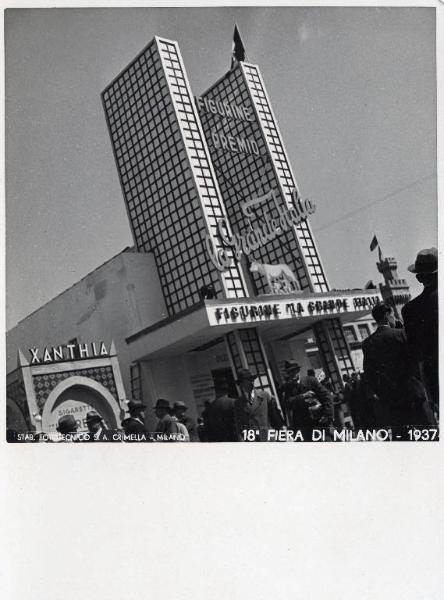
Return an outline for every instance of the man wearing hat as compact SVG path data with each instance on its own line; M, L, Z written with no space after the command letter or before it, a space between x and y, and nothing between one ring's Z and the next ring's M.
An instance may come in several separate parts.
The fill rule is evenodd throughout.
M270 395L268 392L260 390L254 388L254 383L255 377L249 369L240 369L237 374L237 384L241 392L239 397L235 400L234 407L234 415L237 437L238 441L245 441L245 436L244 431L259 431L259 441L267 441L268 437L268 431L271 429L281 429L284 425L283 419L275 400Z
M228 395L229 391L229 385L225 378L219 378L214 381L215 394L215 398L211 403L209 402L202 414L204 418L204 428L206 441L211 442L232 442L237 441L237 437L234 414L234 408L235 400Z
M171 409L169 401L162 399L158 399L154 408L155 413L159 420L156 427L156 437L158 441L174 441L174 436L180 433L180 429L178 426L178 421L171 416Z
M137 400L130 400L128 403L128 412L130 413L130 417L123 419L122 424L125 435L129 437L124 441L148 441L149 435L145 427L144 420L144 413L146 405ZM135 439L131 440L131 436L135 436Z
M178 422L183 424L186 428L188 432L190 442L198 442L199 440L198 429L196 421L186 414L188 407L183 401L176 401L173 406L173 415L177 420Z
M77 422L73 415L68 414L63 416L59 418L56 429L62 436L62 441L80 442L77 432L78 428Z
M438 353L438 252L436 248L423 249L418 253L414 264L409 266L408 270L416 275L416 279L425 286L423 292L405 305L401 310L408 342L412 357L419 366L421 377L425 387L429 404L431 409L438 419L439 412L439 385L438 376L439 372Z
M109 441L104 427L104 423L102 417L94 410L92 410L87 413L86 418L86 423L89 433L89 441Z
M364 378L367 389L367 395L371 398L376 427L427 426L429 421L424 410L425 392L419 378L418 368L410 363L406 335L404 330L396 327L394 311L390 305L381 303L373 307L372 316L377 325L377 329L362 342ZM371 423L364 426L371 427Z
M280 391L280 398L288 419L290 429L303 431L304 441L311 441L311 434L314 427L329 427L332 423L333 414L331 394L318 380L314 375L300 376L301 367L294 359L284 361L285 381Z

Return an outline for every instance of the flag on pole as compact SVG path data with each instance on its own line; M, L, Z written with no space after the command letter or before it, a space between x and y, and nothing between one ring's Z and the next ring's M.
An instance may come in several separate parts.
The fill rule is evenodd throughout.
M370 245L370 251L372 252L377 248L378 248L378 252L379 260L381 263L383 261L383 257L381 248L377 239L376 235L374 235Z
M232 53L231 69L239 62L246 60L246 54L244 46L241 39L239 31L236 24L235 26L233 38Z

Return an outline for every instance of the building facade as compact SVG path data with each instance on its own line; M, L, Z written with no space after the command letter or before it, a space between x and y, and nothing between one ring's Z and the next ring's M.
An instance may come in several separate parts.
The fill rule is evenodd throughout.
M120 180L137 250L153 251L169 316L172 320L196 307L206 289L230 312L242 300L249 305L258 298L270 299L281 291L294 301L301 294L326 307L317 311L319 318L299 313L300 325L286 335L297 337L299 328L311 327L321 352L325 372L339 386L343 374L353 370L354 366L341 324L340 305L329 295L329 286L308 220L313 207L308 201L302 201L259 68L246 62L235 62L234 67L200 97L194 99L177 42L156 37L104 91L102 98ZM268 337L262 325L240 318L231 328L215 336L224 340L233 373L241 367L251 368L257 376L257 385L275 394L277 382L271 368L275 353L267 351ZM150 339L141 333L128 339L128 344L143 343L149 356ZM273 284L269 272L277 274Z
M135 252L126 249L24 319L8 332L6 339L7 361L7 428L19 432L31 431L53 433L58 418L66 414L75 414L80 431L85 430L85 417L88 410L95 410L104 416L109 427L119 426L126 409L127 392L131 387L131 357L125 339L129 332L134 332L165 317L166 311L152 254Z
M111 351L121 384L114 386L114 405L106 418L117 420L125 414L125 401L134 397L147 403L147 425L154 428L155 418L152 408L157 398L187 402L190 416L198 417L214 395L214 379L225 378L232 394L236 394L236 371L249 367L256 376L255 385L276 395L283 378L283 365L286 359L297 359L303 370L320 368L339 390L343 375L360 367L349 332L342 326L367 317L372 307L383 299L378 289L331 290L308 219L316 207L301 196L259 68L247 62L235 61L231 69L200 97L193 96L177 42L155 37L101 94L116 165L135 245L119 254L20 323L8 335L8 406L18 422L17 394L13 392L32 359L34 348L54 348L74 342L81 347L102 341ZM46 359L44 351L38 368L53 370L78 371L85 356L63 356L63 361L53 361L50 350ZM24 414L25 427L41 430L48 422L44 401ZM85 407L93 405L83 394ZM70 387L64 383L65 397Z
M52 433L60 416L70 413L75 415L80 431L85 430L85 414L91 409L101 412L111 428L125 416L127 401L131 398L142 400L147 406L146 417L147 425L152 431L156 423L153 407L158 397L187 402L190 416L197 418L214 396L214 379L225 378L231 387L231 393L236 395L235 376L226 336L237 332L246 347L245 359L251 364L256 359L254 341L249 345L252 326L259 328L275 385L282 381L284 360L294 357L301 365L304 373L309 369L323 370L322 356L310 327L301 327L310 317L298 317L290 308L294 303L291 295L280 295L267 300L232 301L231 308L215 299L202 300L179 319L168 317L153 253L137 251L127 248L27 317L7 333L7 427L19 432L34 431ZM349 327L358 328L360 321L345 322L352 316L362 315L362 323L369 323L368 310L345 310L341 315L346 333ZM352 298L361 299L368 296L337 293L334 297L353 307ZM301 297L298 302L309 312L310 297ZM355 364L359 365L359 348L350 343L351 351L358 356ZM311 320L319 319L313 312Z

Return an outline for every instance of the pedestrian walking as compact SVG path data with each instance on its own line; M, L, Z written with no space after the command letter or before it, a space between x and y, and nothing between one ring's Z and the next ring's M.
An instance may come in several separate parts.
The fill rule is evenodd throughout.
M196 421L185 413L188 411L188 406L182 401L176 401L173 406L173 414L177 421L185 426L187 430L190 442L199 442L198 426Z
M439 419L439 371L438 348L438 255L436 247L422 250L418 253L414 264L409 266L408 270L416 275L416 279L423 284L424 288L421 294L402 307L402 313L410 354L413 360L418 366L421 378L425 388L429 405L434 414L435 421Z
M372 394L376 424L379 427L406 426L424 426L430 423L424 410L425 392L413 365L409 361L409 355L405 330L396 327L395 318L392 308L387 304L377 304L372 311L372 315L377 324L375 332L365 339L362 346L364 358L363 362L364 374L369 393Z
M130 442L145 441L149 441L150 437L144 422L146 405L137 400L132 400L128 402L128 412L130 413L130 417L125 418L122 422L122 426L124 430L124 441Z
M301 430L306 441L311 441L313 429L320 427L331 428L333 420L333 405L331 393L320 383L316 377L308 375L301 377L301 366L294 360L288 360L284 362L285 376L285 382L280 391L280 398L287 414L290 430Z
M184 435L184 433L181 427L179 427L179 421L174 417L173 419L170 403L165 399L158 399L154 407L155 413L159 420L156 426L155 439L157 441L179 441L179 434ZM188 431L185 435L188 436Z
M227 395L229 388L226 380L215 380L215 399L205 407L204 416L205 437L208 442L232 442L237 441L237 437L234 413L234 406L235 400Z
M57 423L56 430L61 434L62 438L60 441L79 442L80 440L78 433L78 425L76 420L73 415L69 414L63 416L59 418Z
M107 436L103 418L94 410L92 410L87 413L86 418L86 422L89 434L89 441L93 442L100 441L110 441Z
M283 418L275 400L268 392L260 390L254 388L254 381L256 378L249 369L240 369L237 375L237 383L241 392L239 397L235 399L234 408L234 412L237 437L239 441L244 441L248 439L248 435L254 435L260 439L256 441L268 441L268 433L270 429L280 430L284 425ZM253 432L253 434L248 434L248 432Z

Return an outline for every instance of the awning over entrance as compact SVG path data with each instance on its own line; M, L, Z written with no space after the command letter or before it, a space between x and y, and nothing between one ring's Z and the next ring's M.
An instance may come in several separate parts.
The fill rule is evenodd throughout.
M295 335L311 327L319 320L337 318L344 322L350 321L370 311L374 305L382 301L382 297L376 289L370 290L356 290L334 291L323 293L294 293L286 295L266 295L249 298L214 300L206 300L178 316L160 321L154 325L129 336L126 340L129 345L134 360L151 359L168 356L199 349L235 329L257 327L266 339L277 339L290 335Z

